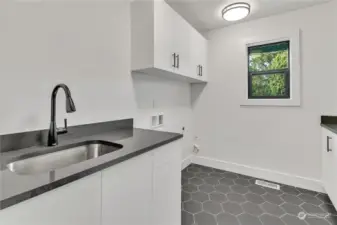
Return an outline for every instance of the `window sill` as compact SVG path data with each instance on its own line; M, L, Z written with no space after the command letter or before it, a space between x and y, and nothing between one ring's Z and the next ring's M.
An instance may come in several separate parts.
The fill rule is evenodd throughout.
M271 106L288 107L298 107L302 104L300 104L300 99L244 99L241 104L241 106Z

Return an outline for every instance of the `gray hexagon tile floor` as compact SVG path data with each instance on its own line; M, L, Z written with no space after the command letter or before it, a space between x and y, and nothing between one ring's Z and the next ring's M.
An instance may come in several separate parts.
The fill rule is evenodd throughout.
M337 225L337 213L328 196L324 194L280 184L281 188L280 191L255 185L256 178L193 164L182 171L182 225Z

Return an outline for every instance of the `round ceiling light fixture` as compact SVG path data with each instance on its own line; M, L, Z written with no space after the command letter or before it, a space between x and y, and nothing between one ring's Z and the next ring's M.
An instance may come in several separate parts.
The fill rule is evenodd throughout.
M250 4L242 2L237 2L239 3L234 3L227 6L222 10L222 18L228 21L236 21L241 20L248 16L250 13Z

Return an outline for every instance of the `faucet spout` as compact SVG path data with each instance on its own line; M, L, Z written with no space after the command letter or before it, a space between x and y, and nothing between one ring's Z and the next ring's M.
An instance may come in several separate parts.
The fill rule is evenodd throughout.
M58 91L60 88L64 90L66 98L66 112L68 113L72 113L76 111L76 108L73 99L72 99L70 90L67 85L63 84L57 84L53 90L51 98L51 116L50 127L48 137L48 146L54 146L58 144L58 134L62 134L67 132L67 128L66 121L65 119L65 128L61 129L58 129L56 125L56 99Z

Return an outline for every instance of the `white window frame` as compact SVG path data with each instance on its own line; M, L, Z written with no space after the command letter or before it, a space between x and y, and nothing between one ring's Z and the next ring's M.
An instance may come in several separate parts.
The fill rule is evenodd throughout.
M300 29L295 30L284 32L284 31L279 35L268 35L262 36L258 38L254 38L246 42L245 49L245 64L244 85L244 89L241 106L301 106L301 64L300 41ZM279 42L283 41L290 41L290 69L290 98L286 99L248 99L248 69L249 68L248 61L248 48L254 46L270 44Z

